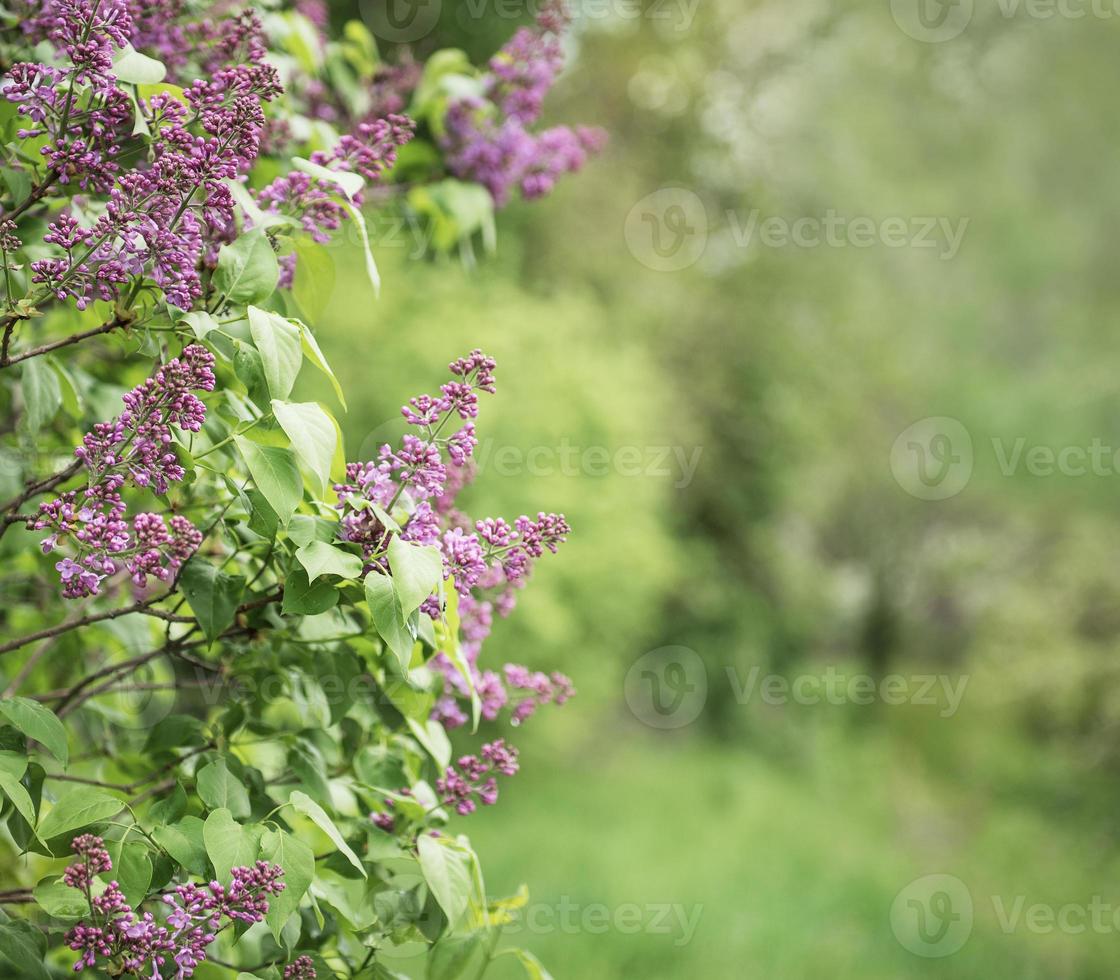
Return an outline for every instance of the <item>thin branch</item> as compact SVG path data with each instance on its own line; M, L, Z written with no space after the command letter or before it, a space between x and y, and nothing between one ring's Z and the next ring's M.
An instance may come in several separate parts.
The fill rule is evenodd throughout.
M37 647L27 660L0 697L7 698L16 694L33 670L36 665L58 642L58 635L47 639ZM76 619L81 617L73 617Z
M97 327L39 346L12 356L6 356L0 357L0 368L5 368L31 358L43 355L58 349L72 345L88 338L108 333L120 328L130 325L133 321L125 318L119 313L110 320ZM13 321L10 317L5 319L5 332L10 331Z
M16 511L30 499L39 494L50 490L69 479L81 470L85 463L80 459L76 459L65 468L52 476L27 484L23 492L0 506L0 511L10 515L12 511Z
M60 175L54 169L47 171L42 182L32 189L28 197L19 205L9 212L0 216L0 220L14 220L39 201L43 197Z
M129 807L134 806L149 798L174 787L177 781L174 777L167 779L134 797L129 802Z
M147 776L129 783L112 783L89 778L62 774L47 773L45 778L66 782L80 783L118 791L126 793L133 793L154 782L186 761L198 755L215 748L215 742L209 741L203 746L196 748L173 760Z
M87 688L106 677L111 677L109 684L115 683L118 678L115 675L137 669L165 652L167 647L161 647L123 662L104 667L85 678L65 693L60 699L60 703L54 711L61 718L73 711L96 693L97 689L80 697Z
M7 653L33 642L57 636L78 628L136 613L150 616L172 622L195 622L194 617L181 616L162 610L153 608L153 603L165 599L166 594L157 599L139 601L129 606L103 612L91 614L50 627L0 645L0 655Z

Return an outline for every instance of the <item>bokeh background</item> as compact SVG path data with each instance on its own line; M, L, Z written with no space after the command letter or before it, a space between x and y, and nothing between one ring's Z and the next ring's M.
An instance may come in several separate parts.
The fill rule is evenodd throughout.
M427 257L408 231L370 215L385 288L375 302L354 251L335 249L336 285L319 336L352 399L344 424L350 458L373 452L406 396L434 388L448 359L477 345L498 357L500 388L479 419L481 472L467 499L476 515L564 510L576 531L560 555L541 563L514 616L498 626L483 656L572 674L580 697L506 734L521 747L523 768L497 805L464 821L496 897L529 886L528 914L509 940L536 952L559 980L854 977L1085 980L1115 976L1120 911L1117 811L1120 807L1120 570L1117 559L1120 373L1116 79L1120 12L1109 0L1019 4L1012 0L577 0L569 70L547 108L549 121L597 123L612 134L605 154L543 202L513 205L500 215L498 251L475 264ZM483 61L529 16L514 3L425 0L432 27L413 48L461 47ZM370 9L338 1L333 15L372 17ZM494 975L515 977L520 967L501 959Z

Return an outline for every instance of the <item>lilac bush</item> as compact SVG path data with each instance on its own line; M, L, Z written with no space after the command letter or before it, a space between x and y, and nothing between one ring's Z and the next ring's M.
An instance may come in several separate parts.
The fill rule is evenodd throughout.
M507 906L487 896L476 856L454 822L497 799L521 762L502 732L575 695L567 675L486 661L482 645L499 620L510 615L538 560L556 553L572 531L562 513L468 517L458 499L471 480L485 401L498 392L497 360L477 348L450 362L442 384L402 406L409 433L368 460L347 462L339 427L327 405L292 397L306 367L344 396L314 333L330 246L343 230L363 249L371 300L380 282L364 219L373 206L440 224L434 247L466 253L513 197L538 198L603 144L594 129L536 128L561 66L566 14L550 3L481 69L451 50L388 65L358 22L332 38L322 4L256 9L231 0L15 0L1 14L0 161L0 386L8 411L0 543L14 580L0 645L0 792L5 881L0 889L0 973L45 978L64 970L141 978L188 978L202 967L274 980L391 976L382 954L419 944L432 977L466 949L477 976L495 954ZM516 952L534 976L547 976L528 952ZM479 747L456 754L449 732Z

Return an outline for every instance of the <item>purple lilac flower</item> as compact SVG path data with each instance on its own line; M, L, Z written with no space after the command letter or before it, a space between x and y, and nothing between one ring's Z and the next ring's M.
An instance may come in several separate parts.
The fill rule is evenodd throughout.
M317 242L325 244L348 216L348 211L338 199L340 189L329 180L298 171L293 171L277 178L256 193L257 201L266 212L284 215L293 219ZM398 148L412 139L415 125L408 117L394 114L382 119L359 123L354 132L343 136L331 151L317 151L311 155L310 162L332 171L357 173L371 183L377 182L396 161ZM281 286L290 285L294 277L296 259L294 255L286 256ZM360 193L353 199L360 205L362 197Z
M562 174L580 171L590 155L600 152L607 138L602 130L586 127L555 127L535 133L529 129L539 119L544 99L562 68L563 54L559 36L570 22L562 2L552 2L543 5L534 28L522 27L490 61L481 98L458 99L449 106L442 143L452 174L485 185L498 207L506 205L515 189L527 200L548 194Z
M232 868L230 886L224 887L214 880L204 887L191 883L180 884L162 899L168 910L164 924L159 924L151 912L138 914L130 908L116 882L110 882L105 891L91 902L91 922L81 922L66 934L66 945L80 954L74 971L97 966L100 958L112 976L125 972L155 979L166 975L161 968L173 963L175 980L189 978L206 957L206 951L226 921L261 922L269 908L268 898L284 890L281 867L260 860L253 866Z
M505 617L513 610L516 590L524 585L534 562L546 551L555 552L571 530L563 515L541 512L534 518L523 515L512 524L498 517L473 522L454 507L455 497L473 475L473 453L480 392L495 392L495 360L477 349L448 366L453 379L440 387L439 393L414 396L401 410L403 418L420 433L404 435L400 449L383 446L377 461L348 464L346 483L336 485L342 541L359 545L370 569L389 570L386 553L391 533L374 510L387 511L407 492L412 509L400 532L404 540L438 547L443 558L445 579L452 580L459 596L460 644L485 720L493 720L509 705L514 725L526 720L542 703L562 704L575 693L570 680L563 675L531 674L531 682L521 683L525 669L512 665L512 676L478 669L480 646L491 631L494 611ZM464 725L469 718L463 703L470 697L470 684L442 652L430 661L444 677L444 692L433 707L432 717L449 729ZM433 594L419 607L433 620L443 616L439 598ZM466 422L449 437L441 433L454 418Z
M88 888L94 876L113 869L109 854L105 848L103 838L89 834L84 834L74 838L70 847L82 860L69 866L64 870L62 879L65 884L83 891Z
M28 34L53 41L64 66L19 63L6 75L0 92L29 123L20 132L21 138L44 137L48 178L109 196L105 212L90 227L82 227L66 212L55 219L45 240L57 246L60 253L31 261L31 281L59 300L73 297L81 310L94 301L113 301L133 277L151 276L171 305L187 310L202 297L201 262L214 260L218 245L229 239L234 223L234 201L224 181L245 176L258 156L265 119L262 106L281 92L276 70L263 62L265 47L259 18L252 10L200 28L201 34L175 27L165 39L170 47L190 36L203 77L183 83L183 103L167 94L156 94L137 103L153 134L150 153L122 174L119 160L133 129L133 102L111 74L113 51L155 29L150 5L134 0L47 0L23 22ZM180 17L184 4L165 1L154 5L171 18ZM75 99L75 88L92 87L94 98Z
M200 345L190 345L176 358L159 368L154 376L122 397L126 409L115 421L96 424L75 452L89 471L89 484L83 492L69 491L42 505L30 528L52 532L41 542L45 554L72 538L78 558L64 557L55 565L64 583L64 597L75 598L98 594L102 579L126 567L138 589L147 587L149 575L166 582L201 544L202 535L186 517L173 515L169 526L161 515L146 513L136 515L129 526L120 490L125 486L149 487L161 495L185 475L173 448L172 425L186 431L199 431L206 417L206 408L193 392L214 390L213 355Z
M460 757L454 766L447 767L444 776L436 781L442 804L454 806L457 813L465 816L475 811L478 803L493 805L498 799L497 775L513 776L518 770L518 754L515 748L506 745L502 738L482 746L480 756L468 755Z
M284 969L283 976L283 980L317 980L317 974L313 962L309 956L305 955L301 955Z

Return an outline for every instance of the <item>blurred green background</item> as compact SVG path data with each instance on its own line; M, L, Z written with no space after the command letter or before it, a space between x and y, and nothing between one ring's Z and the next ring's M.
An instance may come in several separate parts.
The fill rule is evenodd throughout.
M528 885L531 906L510 941L535 951L560 978L1069 978L1114 977L1120 901L1116 811L1120 802L1120 573L1116 559L1120 277L1115 276L1117 15L1110 5L885 0L605 0L581 4L570 69L548 105L548 120L601 124L612 134L606 154L544 202L513 205L500 216L499 252L467 270L456 260L417 259L415 240L371 216L384 294L375 302L352 251L336 249L337 283L319 335L352 400L344 423L350 459L372 455L406 396L435 388L448 359L478 345L499 359L499 393L482 407L479 478L465 499L475 516L563 509L576 531L559 555L541 563L513 618L498 625L483 658L570 672L581 695L506 735L521 747L523 768L495 807L464 820L497 897ZM418 52L452 44L485 59L516 27L501 4L447 2ZM810 704L826 671L875 685ZM838 230L812 245L812 225L832 215Z

